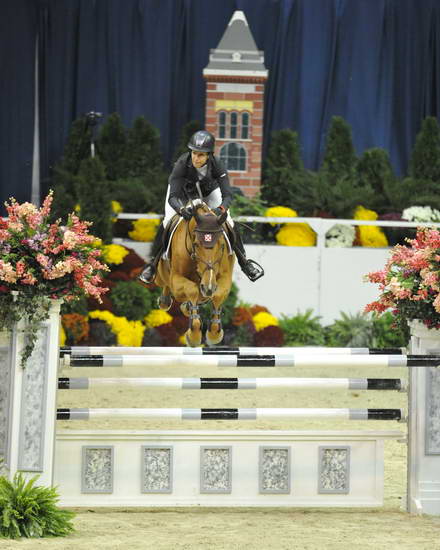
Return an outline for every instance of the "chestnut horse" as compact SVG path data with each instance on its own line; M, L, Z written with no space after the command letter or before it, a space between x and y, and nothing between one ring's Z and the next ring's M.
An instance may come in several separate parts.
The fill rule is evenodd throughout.
M174 298L181 303L181 310L189 319L189 327L185 335L188 346L200 346L202 339L202 322L199 313L199 305L207 302L211 303L211 318L206 333L206 344L213 345L220 343L224 337L221 320L221 307L230 292L235 255L231 251L224 234L222 226L225 220L215 214L202 202L195 207L195 216L189 221L181 220L172 237L170 260L161 258L158 265L155 283L162 288L162 294L159 300L159 307L167 311L171 306Z

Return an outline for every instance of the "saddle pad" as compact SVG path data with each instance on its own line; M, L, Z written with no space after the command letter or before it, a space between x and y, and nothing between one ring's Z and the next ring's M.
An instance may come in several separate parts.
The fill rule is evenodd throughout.
M172 239L175 232L179 224L180 224L184 218L180 217L173 227L169 236L167 245L165 250L162 255L162 259L165 260L169 260L171 251L170 251ZM224 228L223 230L223 234L225 238L227 244L228 250L228 255L232 255L233 251L229 237L226 230Z

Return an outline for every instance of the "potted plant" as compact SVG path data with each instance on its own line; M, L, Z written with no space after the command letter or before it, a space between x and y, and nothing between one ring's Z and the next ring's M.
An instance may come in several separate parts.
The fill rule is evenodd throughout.
M89 222L82 221L74 214L69 214L65 225L59 220L53 223L49 222L53 195L51 191L45 199L41 208L27 202L20 204L12 198L9 203L5 203L8 217L0 219L0 330L12 330L20 320L26 337L22 348L21 363L23 368L31 355L40 329L49 316L51 305L54 301L71 301L84 296L91 296L99 300L107 289L100 286L102 279L100 273L109 269L99 259L101 252L94 244L96 238L88 233Z

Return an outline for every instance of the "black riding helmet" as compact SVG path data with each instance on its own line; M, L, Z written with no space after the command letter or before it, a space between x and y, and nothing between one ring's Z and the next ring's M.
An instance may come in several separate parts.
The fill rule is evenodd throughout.
M207 153L214 152L215 140L214 136L209 132L205 130L201 130L194 133L191 137L187 145L190 150L199 152L203 152Z

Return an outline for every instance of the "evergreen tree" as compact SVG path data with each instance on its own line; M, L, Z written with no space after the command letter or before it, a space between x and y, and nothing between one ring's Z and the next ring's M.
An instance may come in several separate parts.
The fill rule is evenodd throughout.
M268 150L268 153L263 166L263 179L261 189L262 199L270 205L281 205L295 208L294 201L298 194L303 188L305 184L306 175L300 153L300 149L298 139L298 134L290 129L285 129L273 132Z
M110 243L112 238L111 205L111 201L109 189L109 184L105 177L105 171L104 166L98 157L95 157L86 159L81 163L78 175L76 179L76 192L80 209L80 218L92 222L91 233L96 236L102 239L104 243Z
M413 206L430 206L440 211L440 200L439 187L438 183L428 179L424 180L420 180L409 177L399 180L391 180L385 184L385 192L390 205L390 210L396 212L400 212L406 208Z
M356 164L356 157L352 141L351 129L348 123L342 117L334 116L331 121L330 127L328 132L324 157L320 171L321 171L332 185L343 178L353 178Z
M361 188L365 188L369 186L373 189L376 197L375 208L382 212L388 210L390 205L387 195L386 189L390 188L392 182L396 179L391 165L387 151L379 148L373 148L365 151L359 159L356 167L357 179L357 183Z
M158 130L141 115L134 120L132 128L128 132L127 169L126 177L139 177L144 178L147 174L159 172L163 169L163 159L160 146L160 136Z
M438 122L435 117L427 117L422 123L421 129L416 138L416 140L409 164L409 174L411 178L422 180L440 181L440 130Z
M203 128L199 121L194 120L189 122L183 126L179 140L177 144L175 152L173 156L173 163L184 153L188 152L188 147L187 145L191 136L199 130L203 129Z
M113 181L125 177L127 170L127 141L126 130L118 113L113 113L108 116L106 121L101 127L98 140L98 149L99 155L105 166L108 179Z

